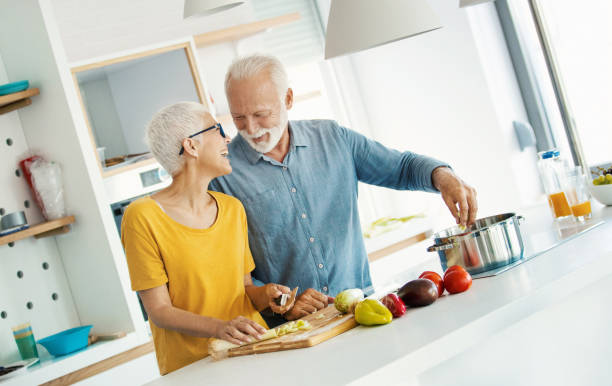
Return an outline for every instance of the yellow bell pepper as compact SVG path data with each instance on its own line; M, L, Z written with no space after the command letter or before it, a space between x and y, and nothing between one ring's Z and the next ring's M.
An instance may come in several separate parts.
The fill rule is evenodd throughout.
M393 317L392 313L378 300L374 299L366 299L357 304L354 311L355 319L359 324L369 326L386 324L391 322Z

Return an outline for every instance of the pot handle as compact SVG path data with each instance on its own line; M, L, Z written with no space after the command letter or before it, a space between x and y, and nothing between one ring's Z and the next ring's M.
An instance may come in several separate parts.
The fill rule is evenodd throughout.
M453 243L446 243L448 244L437 245L433 245L427 248L428 253L429 252L433 252L437 251L450 249L454 247L457 244Z

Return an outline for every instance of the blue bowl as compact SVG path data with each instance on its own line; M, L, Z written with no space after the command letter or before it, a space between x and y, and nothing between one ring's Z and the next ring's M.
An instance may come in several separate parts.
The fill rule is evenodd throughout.
M14 93L25 90L29 87L29 81L27 80L21 80L23 81L19 81L2 85L0 85L0 95L4 95Z
M82 349L88 345L88 338L92 325L87 325L85 326L77 327L66 330L39 340L38 343L45 347L50 354L54 356L60 356Z

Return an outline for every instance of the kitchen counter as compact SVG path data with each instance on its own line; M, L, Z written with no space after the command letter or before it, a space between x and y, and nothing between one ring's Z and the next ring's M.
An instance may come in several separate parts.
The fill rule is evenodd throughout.
M612 287L612 208L594 204L594 222L605 220L603 224L577 236L499 275L475 280L470 290L462 294L444 296L428 307L411 309L402 317L385 326L373 327L360 326L312 348L238 357L216 362L206 358L154 381L148 385L171 385L204 382L208 384L242 384L265 383L269 385L358 384L368 385L386 383L433 385L608 384L612 374L608 362L612 355L612 333L609 328L612 323L612 312L608 298ZM423 250L431 241L425 241L405 250L406 258L422 259L425 265L402 273L403 279L394 278L394 282L416 278L422 268L440 267L435 254L428 254ZM531 231L554 232L547 207L537 207L520 212L531 220Z

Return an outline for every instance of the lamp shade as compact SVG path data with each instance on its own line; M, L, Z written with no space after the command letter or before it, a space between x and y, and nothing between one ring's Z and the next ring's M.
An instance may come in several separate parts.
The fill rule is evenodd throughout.
M375 47L437 29L441 27L439 19L425 0L332 0L328 22L326 36L325 59L331 58Z
M209 15L229 9L244 3L244 1L226 0L185 0L184 5L184 10L183 17L184 19L195 16L205 16Z
M492 1L493 0L460 0L459 3L459 7L461 8L479 4Z

